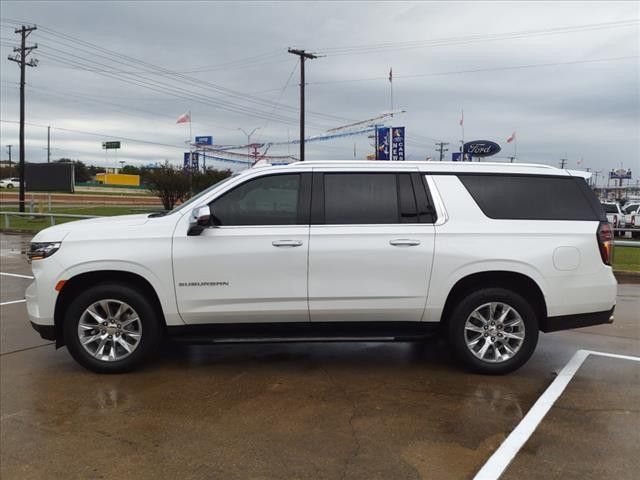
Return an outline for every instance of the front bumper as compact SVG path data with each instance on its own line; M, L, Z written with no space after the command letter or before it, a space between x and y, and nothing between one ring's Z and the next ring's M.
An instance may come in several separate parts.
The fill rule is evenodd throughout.
M611 324L614 320L614 306L610 310L598 312L550 317L544 318L540 323L540 330L547 333L563 330L586 327L603 324Z

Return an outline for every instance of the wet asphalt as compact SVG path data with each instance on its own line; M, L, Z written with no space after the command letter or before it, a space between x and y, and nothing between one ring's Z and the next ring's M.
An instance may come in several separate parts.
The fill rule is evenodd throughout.
M160 355L139 372L123 375L97 375L84 370L71 359L65 348L58 350L38 336L28 324L24 302L0 307L0 478L64 478L329 479L471 479L542 394L576 350L583 348L640 357L640 285L620 284L615 324L541 335L537 351L527 365L511 375L496 377L469 374L454 363L445 343L434 339L426 343L371 343L186 346L166 345ZM560 478L568 479L636 478L640 467L640 363L590 356L502 477L509 479ZM28 237L1 235L0 271L30 275L29 267L20 251ZM22 299L29 279L1 276L0 302Z

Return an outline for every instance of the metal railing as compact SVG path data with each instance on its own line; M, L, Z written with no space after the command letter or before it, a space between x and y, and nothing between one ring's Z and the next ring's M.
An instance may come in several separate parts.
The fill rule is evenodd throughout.
M16 212L0 211L0 215L4 217L3 225L5 229L11 229L11 217L14 216L31 218L36 217L49 218L50 226L56 225L56 217L62 218L83 219L94 218L98 218L101 216L89 215L67 214L54 213Z
M0 211L0 215L4 217L3 225L5 229L11 229L10 217L15 216L31 218L34 217L50 218L50 226L56 225L56 217L65 218L78 219L101 218L105 216L69 214L53 213L46 213L16 212ZM624 246L640 248L640 241L616 239L614 239L614 245L619 246ZM627 229L615 229L613 230L630 231Z

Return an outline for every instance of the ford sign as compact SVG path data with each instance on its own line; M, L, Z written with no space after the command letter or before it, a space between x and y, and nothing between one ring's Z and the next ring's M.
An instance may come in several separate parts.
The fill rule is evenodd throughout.
M485 157L494 155L501 151L501 147L497 143L490 141L483 140L474 141L468 142L464 144L464 152L474 157Z

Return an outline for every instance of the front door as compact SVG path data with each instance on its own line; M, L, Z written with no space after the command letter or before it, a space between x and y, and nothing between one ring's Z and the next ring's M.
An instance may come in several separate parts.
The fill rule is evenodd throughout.
M187 236L185 228L179 227L175 233L173 249L174 277L179 313L187 324L277 322L303 322L309 320L307 298L307 264L309 229L308 223L310 174L284 173L253 178L226 192L210 203L216 226L205 230L198 236Z

